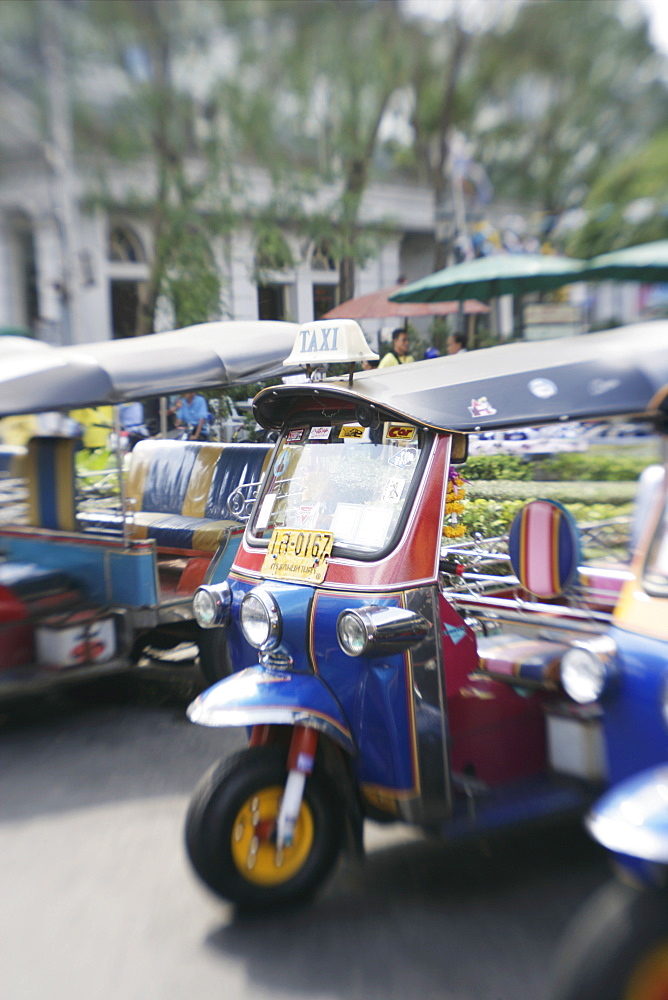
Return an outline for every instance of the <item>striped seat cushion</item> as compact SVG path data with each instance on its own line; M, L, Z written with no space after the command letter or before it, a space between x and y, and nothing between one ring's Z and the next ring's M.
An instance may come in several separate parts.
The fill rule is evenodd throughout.
M559 667L561 659L569 645L560 642L528 637L515 633L510 632L499 635L479 638L477 644L480 670L494 678L549 689L555 689L559 683Z

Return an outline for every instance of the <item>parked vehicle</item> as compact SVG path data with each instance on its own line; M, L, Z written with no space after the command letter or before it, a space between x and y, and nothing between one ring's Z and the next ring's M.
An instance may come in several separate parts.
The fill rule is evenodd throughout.
M594 807L587 819L588 828L593 837L611 852L617 878L595 893L572 922L559 948L552 997L556 1000L658 1000L668 995L668 766L664 763L616 784Z
M168 650L184 641L198 644L203 673L213 682L227 671L225 647L193 621L192 594L199 584L225 580L244 527L240 515L255 494L271 449L270 445L144 439L123 455L121 425L117 406L115 422L120 478L82 462L77 476L75 457L80 443L73 437L38 435L25 448L9 447L0 471L0 697L125 670L135 665L146 646ZM123 403L169 393L263 379L277 371L299 327L286 322L209 323L179 331L121 341L35 351L5 359L0 377L0 416Z
M256 420L281 434L227 581L198 588L193 599L198 624L225 636L235 673L201 694L187 711L193 723L217 727L248 727L249 748L215 766L195 789L186 820L186 846L195 872L216 895L246 906L284 905L309 897L329 874L343 845L361 850L363 819L400 820L451 838L585 809L607 785L666 758L665 669L665 580L660 570L649 585L641 567L665 563L665 519L655 502L664 485L643 487L640 521L645 527L636 563L600 568L581 562L579 528L561 504L533 500L516 516L504 551L478 541L467 547L453 542L468 434L560 421L643 417L664 430L668 376L668 324L658 323L566 340L510 345L464 355L311 383L265 388L254 401ZM288 361L313 369L325 361L358 361L369 354L356 323L322 322L303 326ZM505 562L505 573L490 572L489 566Z

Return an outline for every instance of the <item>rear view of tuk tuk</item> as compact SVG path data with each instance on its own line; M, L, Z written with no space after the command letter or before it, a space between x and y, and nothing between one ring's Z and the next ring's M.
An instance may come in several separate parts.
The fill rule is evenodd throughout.
M343 843L361 847L363 819L400 820L452 838L585 809L623 758L631 770L666 754L663 666L628 636L626 623L612 609L627 606L635 575L628 566L596 571L581 564L579 528L562 505L538 498L518 513L507 540L507 569L500 575L486 570L498 555L482 546L448 546L442 530L454 507L469 434L500 427L625 415L663 423L661 388L668 382L668 354L663 323L627 331L544 344L526 344L307 384L264 389L254 403L259 423L282 432L227 582L197 591L194 611L201 626L224 631L235 674L202 694L189 709L190 719L202 725L249 727L251 747L206 774L194 795L186 823L187 848L197 874L218 895L245 905L285 904L309 896L328 874ZM344 321L334 328L315 323L302 328L291 357L309 365L360 358L366 345L350 344L355 325ZM628 753L627 727L637 731L642 745Z

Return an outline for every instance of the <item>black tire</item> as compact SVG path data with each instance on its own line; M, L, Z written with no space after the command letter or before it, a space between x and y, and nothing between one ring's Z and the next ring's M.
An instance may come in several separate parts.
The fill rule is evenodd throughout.
M285 750L269 746L247 749L214 766L202 779L196 789L187 813L185 835L187 852L194 869L206 885L218 896L246 908L289 906L309 898L324 880L336 861L342 842L342 808L335 788L318 769L307 779L294 848L286 849L285 866L275 866L275 855L266 819L260 824L266 827L260 850L258 870L249 871L239 863L247 830L244 817L253 802L259 817L260 810L257 801L270 803L278 786L282 791L287 775ZM256 881L261 874L268 874L269 882Z
M668 892L664 889L641 890L616 881L606 885L593 896L570 927L558 952L550 1000L657 1000L668 996Z
M232 665L226 631L224 628L202 629L198 627L196 640L199 651L199 661L201 673L208 685L213 685L218 681L232 674Z

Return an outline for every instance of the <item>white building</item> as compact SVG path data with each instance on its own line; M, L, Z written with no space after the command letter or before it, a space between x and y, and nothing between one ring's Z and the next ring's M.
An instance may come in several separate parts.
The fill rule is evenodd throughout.
M63 190L63 177L34 146L29 157L15 156L0 169L0 328L26 328L53 345L135 335L138 310L144 300L152 253L151 232L142 217L129 211L84 210L88 189L84 177L75 175L67 208L68 192ZM222 278L220 317L232 319L283 318L301 322L312 320L338 303L338 269L326 253L287 223L283 234L296 266L264 276L259 286L254 279L256 250L251 218L240 213L240 222L228 236L216 238L209 246ZM363 202L360 222L377 238L378 255L356 274L356 294L364 294L396 283L401 274L410 281L430 273L433 267L433 199L429 189L406 185L379 184L369 188ZM269 180L259 171L251 171L246 183L252 187L254 204L259 207L271 195ZM135 191L142 178L121 176L117 170L114 176L114 202L123 206L124 190ZM156 331L173 327L173 318L165 308L155 320ZM333 199L335 192L322 188L312 207L321 207ZM366 321L366 331L372 338L382 323Z

